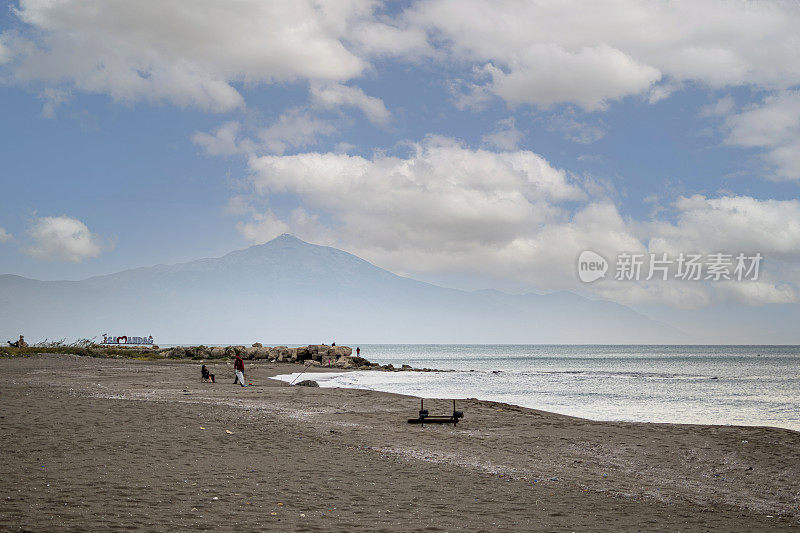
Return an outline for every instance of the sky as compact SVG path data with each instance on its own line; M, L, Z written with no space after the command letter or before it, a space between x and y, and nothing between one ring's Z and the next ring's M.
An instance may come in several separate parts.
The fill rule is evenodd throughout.
M396 273L457 288L544 292L567 290L631 305L664 305L684 309L733 304L754 305L800 302L800 4L793 2L641 2L637 1L565 2L458 0L400 2L342 1L29 0L2 4L0 20L0 272L40 279L79 279L136 267L218 256L289 233L307 241L341 248ZM658 255L700 254L705 262L714 253L763 257L756 279L680 279L678 262L670 263L668 279L615 279L621 253L643 256L645 272ZM608 274L591 282L580 281L578 257L588 249L608 261Z

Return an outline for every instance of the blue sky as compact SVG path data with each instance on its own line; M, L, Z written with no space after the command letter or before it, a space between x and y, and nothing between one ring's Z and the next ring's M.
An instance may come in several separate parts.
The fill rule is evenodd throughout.
M796 303L800 295L800 104L799 9L795 3L631 2L537 4L529 2L340 2L320 6L312 2L92 2L32 0L6 3L0 14L0 193L0 272L42 279L78 279L133 267L220 255L291 232L308 241L343 248L397 273L470 289L492 286L522 291L575 290L623 302L694 307L719 303ZM588 248L610 259L620 252L762 252L765 258L763 278L744 287L725 284L579 283L574 272L575 257Z

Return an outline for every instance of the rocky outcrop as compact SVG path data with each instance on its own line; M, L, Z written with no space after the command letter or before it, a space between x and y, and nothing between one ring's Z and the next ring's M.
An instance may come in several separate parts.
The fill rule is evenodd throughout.
M325 366L336 366L341 360L340 368L346 364L348 368L369 365L368 361L359 357L348 359L352 354L352 348L345 346L309 345L304 347L290 348L286 346L265 347L260 343L256 343L248 347L241 345L221 347L217 346L213 347L200 346L188 347L181 346L165 349L158 351L165 357L176 359L186 358L199 359L219 359L239 356L246 360L267 360L271 362L303 362L312 361Z
M272 347L264 346L259 343L254 343L251 347L241 346L211 347L202 346L186 347L177 347L159 350L162 356L173 359L189 358L194 359L216 359L231 358L237 355L246 360L262 360L271 362L300 363L309 366L320 366L347 369L398 371L433 371L429 369L416 369L404 364L401 368L395 368L392 364L382 365L370 361L362 357L353 355L353 350L347 346L309 345L302 347L290 348L286 346L276 346Z

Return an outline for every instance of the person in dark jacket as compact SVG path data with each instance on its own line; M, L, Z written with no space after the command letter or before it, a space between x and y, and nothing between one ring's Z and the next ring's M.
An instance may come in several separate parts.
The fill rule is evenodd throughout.
M210 382L215 383L215 375L210 373L210 372L205 365L202 365L201 371L202 381L205 382Z
M235 372L235 379L234 384L239 383L244 387L246 386L244 372L244 363L242 359L239 355L236 355L235 358L234 368Z

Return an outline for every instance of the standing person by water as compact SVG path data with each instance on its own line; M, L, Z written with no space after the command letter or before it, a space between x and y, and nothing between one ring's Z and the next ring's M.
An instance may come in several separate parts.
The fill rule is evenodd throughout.
M359 356L360 356L360 347L357 347L356 351L356 355Z
M239 355L236 355L235 358L234 368L235 372L235 379L234 384L239 383L244 387L246 386L244 374L244 363L242 359Z

